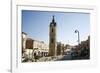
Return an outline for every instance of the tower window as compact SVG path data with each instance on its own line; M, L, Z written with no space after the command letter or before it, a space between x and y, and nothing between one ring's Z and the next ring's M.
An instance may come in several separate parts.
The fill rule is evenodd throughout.
M53 33L53 29L52 27L52 31Z
M53 37L51 40L51 43L53 43Z

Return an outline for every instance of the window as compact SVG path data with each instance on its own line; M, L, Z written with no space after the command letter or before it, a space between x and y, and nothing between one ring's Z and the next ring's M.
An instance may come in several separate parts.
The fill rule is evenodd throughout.
M53 29L52 27L52 31L53 33Z
M51 40L51 43L53 43L53 37Z

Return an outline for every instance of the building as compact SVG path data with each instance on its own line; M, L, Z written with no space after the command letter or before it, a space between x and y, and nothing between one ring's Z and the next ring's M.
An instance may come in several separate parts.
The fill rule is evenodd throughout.
M42 41L40 41L34 40L33 46L34 52L38 54L38 56L47 56L48 55L49 47L49 46Z
M26 52L25 53L28 57L29 58L31 59L33 57L32 52L33 54L33 39L29 38L27 38L26 41Z
M27 34L24 32L22 32L22 54L23 58L25 54L26 44Z
M57 42L57 55L61 55L61 42Z
M72 45L67 44L65 45L64 54L66 54L70 53L74 50L76 50L76 46L72 46Z
M54 17L54 15L52 21L50 24L49 29L50 27L49 32L49 56L56 56L57 43L56 42L56 23Z
M65 52L67 52L71 50L71 46L68 44L66 44L65 47Z
M84 41L81 41L79 48L80 52L81 52L81 56L84 57L85 55L88 60L90 57L90 36L88 36L88 39Z
M74 46L78 55L79 59L90 59L90 36L87 37L89 38L85 39L87 40L81 41L79 45L76 45Z
M26 41L26 48L29 49L33 49L34 46L33 45L34 40L30 38L27 38Z
M57 55L63 55L65 51L64 44L60 43L62 42L57 42Z
M37 56L41 57L49 55L48 54L49 48L47 44L46 44L42 41L35 40L30 38L27 38L26 43L26 48L27 52L25 53L27 53L29 57L33 57L34 56L34 52Z
M60 45L62 46L62 52L61 50L63 56L65 53L65 48L64 44Z

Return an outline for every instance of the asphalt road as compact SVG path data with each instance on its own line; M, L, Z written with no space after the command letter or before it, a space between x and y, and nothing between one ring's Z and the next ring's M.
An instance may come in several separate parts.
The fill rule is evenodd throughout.
M67 54L69 55L64 55L63 58L59 59L62 60L72 60L72 58L71 54Z

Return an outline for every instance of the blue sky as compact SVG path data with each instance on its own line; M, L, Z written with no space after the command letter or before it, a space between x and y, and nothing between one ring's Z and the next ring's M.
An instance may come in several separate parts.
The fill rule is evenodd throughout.
M88 13L80 13L76 12L78 13L67 12L63 13L65 12L50 12L38 11L26 10L22 10L22 31L28 34L28 37L30 37L37 40L43 41L48 44L49 42L49 27L51 20L52 22L52 18L53 14L55 16L55 20L57 24L57 42L61 42L66 44L68 43L73 45L77 44L77 34L75 33L75 29L78 29L80 32L80 39L81 41L86 39L90 33L90 14Z

